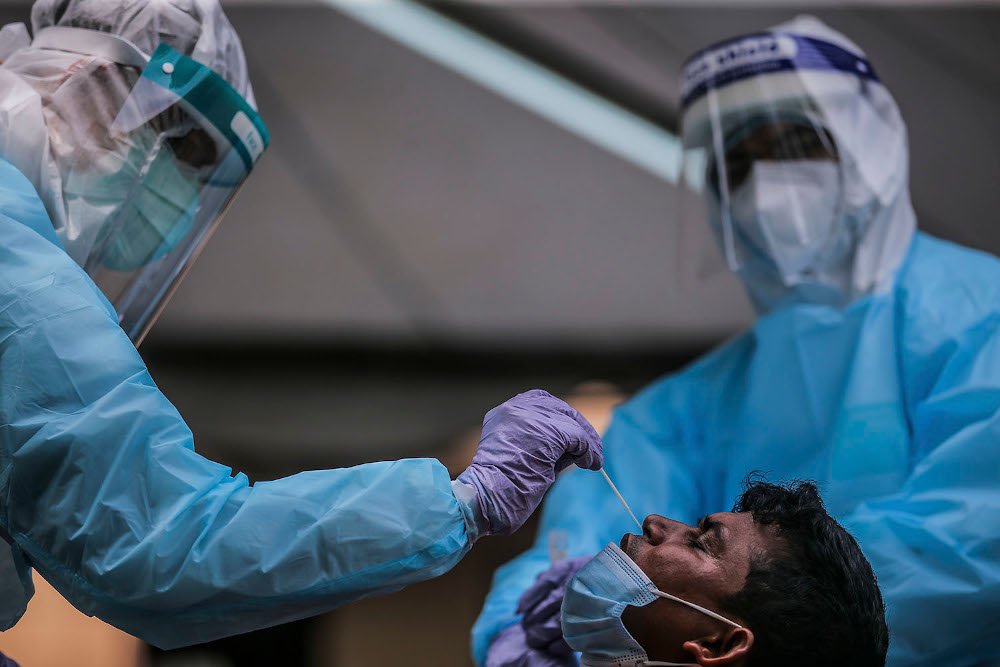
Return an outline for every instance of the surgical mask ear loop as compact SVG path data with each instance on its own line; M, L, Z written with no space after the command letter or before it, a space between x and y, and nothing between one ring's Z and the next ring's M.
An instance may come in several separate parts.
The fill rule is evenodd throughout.
M658 597L674 601L689 607L706 615L729 625L736 629L743 629L743 626L720 615L696 604L682 599L667 593L657 590L650 590L652 594ZM657 664L655 663L646 663L649 664ZM663 663L666 664L673 664L671 663Z
M737 629L742 629L742 626L718 614L698 605L661 591L652 589L651 593L658 597L674 601L689 607L706 615L729 625ZM636 667L642 666L643 667L697 667L696 663L680 663L656 661L650 661L649 660L636 662Z

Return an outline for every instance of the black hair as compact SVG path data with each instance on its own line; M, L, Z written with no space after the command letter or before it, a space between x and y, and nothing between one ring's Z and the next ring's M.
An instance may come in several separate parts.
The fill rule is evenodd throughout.
M751 513L755 524L774 527L778 548L753 555L744 588L724 601L727 611L737 615L754 634L754 643L749 654L751 667L824 666L884 667L889 640L883 601L874 572L854 538L827 512L815 484L801 481L783 485L770 483L751 476L733 511Z

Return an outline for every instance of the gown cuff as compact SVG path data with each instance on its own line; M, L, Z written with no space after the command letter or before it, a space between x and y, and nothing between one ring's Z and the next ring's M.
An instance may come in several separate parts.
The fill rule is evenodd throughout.
M451 482L453 493L460 506L466 526L470 545L481 537L488 534L488 520L483 516L476 487L456 479Z

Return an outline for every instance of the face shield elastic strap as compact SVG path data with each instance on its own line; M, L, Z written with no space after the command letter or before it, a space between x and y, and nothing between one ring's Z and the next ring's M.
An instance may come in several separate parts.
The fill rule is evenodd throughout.
M83 55L100 57L119 64L132 66L142 71L149 64L150 57L128 40L110 33L87 29L68 27L50 27L39 30L32 43L33 47L77 53Z
M776 72L798 70L820 70L837 71L875 82L879 81L868 60L837 45L820 39L785 33L764 32L726 41L700 51L687 61L682 74L682 110L686 110L689 106L709 91L748 78Z

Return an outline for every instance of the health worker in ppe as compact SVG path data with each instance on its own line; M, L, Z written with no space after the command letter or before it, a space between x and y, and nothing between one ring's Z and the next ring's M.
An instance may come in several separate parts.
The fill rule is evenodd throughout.
M856 44L813 18L802 17L765 31L712 46L689 59L683 78L683 137L690 173L701 175L709 222L725 258L743 282L760 315L754 326L677 373L653 383L617 410L604 437L607 472L638 513L658 512L689 523L735 496L745 475L754 470L820 483L828 509L857 540L882 584L890 630L889 665L995 665L1000 659L994 629L1000 622L1000 395L1000 260L917 232L909 195L907 134L896 103ZM545 546L552 530L569 535L569 556L592 554L629 528L629 518L598 476L575 470L558 481L545 504L536 547L499 569L472 635L477 663L495 665L547 665L545 643L523 634L515 647L518 599L550 565Z
M22 25L3 28L0 78L0 531L0 628L16 624L32 594L31 568L37 569L71 604L163 649L192 644L310 616L358 598L385 593L448 571L482 535L511 533L526 520L560 470L571 464L596 469L602 465L601 439L582 415L540 389L520 394L487 414L474 462L454 481L436 459L415 459L309 472L251 485L245 476L195 454L191 430L151 379L126 330L138 341L268 142L254 105L240 42L215 0L39 0L32 9L33 40Z

